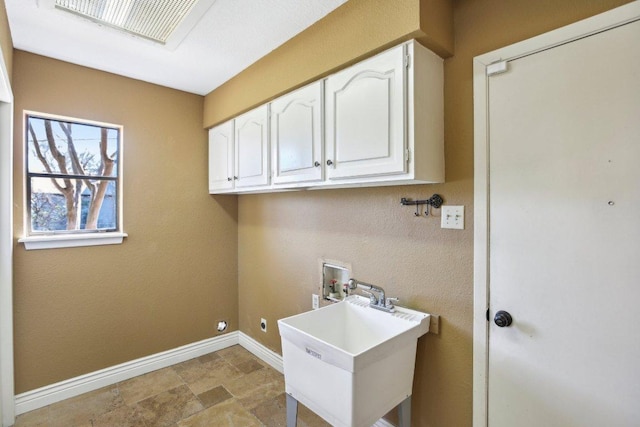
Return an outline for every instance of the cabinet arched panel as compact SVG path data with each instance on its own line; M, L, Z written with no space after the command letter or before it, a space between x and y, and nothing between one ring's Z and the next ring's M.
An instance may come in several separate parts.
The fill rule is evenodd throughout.
M309 167L313 167L313 106L301 103L296 103L276 117L278 137L278 161L279 171L285 173L298 171ZM300 144L299 141L310 141L310 144Z
M245 187L263 185L269 184L268 161L268 106L265 105L246 113L235 120L236 125L235 132L235 155L236 187Z
M321 126L322 114L322 82L318 82L279 98L271 104L271 138L273 149L272 155L274 171L273 180L275 184L284 183L305 182L323 180L322 158L322 130Z
M404 106L405 92L404 45L398 47L329 77L326 84L327 112L327 159L333 162L327 173L329 179L339 179L386 174L398 174L406 172L405 150L406 144Z
M229 121L215 128L209 129L209 188L210 192L222 190L229 190L233 188L234 146L233 140L234 134L233 125L233 121Z

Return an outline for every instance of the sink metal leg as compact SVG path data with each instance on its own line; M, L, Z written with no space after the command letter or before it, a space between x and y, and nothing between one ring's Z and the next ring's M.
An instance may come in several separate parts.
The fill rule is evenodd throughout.
M411 396L408 396L405 400L400 403L398 407L399 427L410 427L411 421ZM288 423L287 427L290 427Z
M297 421L297 414L298 404L297 400L290 395L286 393L286 423L287 427L296 427Z

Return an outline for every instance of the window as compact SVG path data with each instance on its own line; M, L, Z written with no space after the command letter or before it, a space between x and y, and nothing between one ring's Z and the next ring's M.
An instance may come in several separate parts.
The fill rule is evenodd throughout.
M121 170L122 127L114 125L27 112L25 117L26 199L25 238L21 239L29 249L122 243Z

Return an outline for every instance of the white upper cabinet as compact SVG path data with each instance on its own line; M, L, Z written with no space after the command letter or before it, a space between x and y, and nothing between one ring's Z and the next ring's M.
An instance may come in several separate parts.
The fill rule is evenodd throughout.
M322 116L322 82L319 81L274 100L271 104L270 127L271 136L273 179L274 185L302 182L319 181L323 180L322 151L323 147Z
M234 189L234 136L233 119L209 130L209 192L211 193Z
M406 76L404 63L405 55L405 46L401 45L331 76L326 79L326 142L327 178L332 180L365 176L406 173L407 169L405 158L405 86Z
M326 78L325 92L326 112L325 125L327 178L330 182L344 186L349 184L380 185L431 183L444 182L444 156L443 129L444 125L443 90L443 60L435 54L414 41L409 41Z
M268 129L268 103L235 118L235 188L242 188L268 185L270 176L269 171L269 160L268 156L269 152Z
M444 182L444 142L443 59L414 41L409 41L279 98L210 131L210 192L261 192L300 188L328 188L436 183ZM217 129L230 125L232 138L228 138L229 128L222 132ZM235 148L232 152L225 141Z

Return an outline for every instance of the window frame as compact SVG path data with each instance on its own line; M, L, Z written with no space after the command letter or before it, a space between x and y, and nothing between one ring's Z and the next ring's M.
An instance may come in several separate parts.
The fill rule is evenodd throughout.
M120 244L127 235L123 230L123 151L124 127L121 125L60 115L27 110L23 110L23 135L23 210L23 237L17 240L24 244L26 250L78 247L115 244ZM29 146L29 139L27 126L29 117L39 119L47 119L62 122L106 128L117 129L119 137L117 144L117 173L115 178L109 177L107 178L116 182L117 193L116 202L116 229L102 230L82 230L33 231L31 221L31 177L45 177L49 175L36 172L30 173L28 168ZM78 175L66 175L73 179L80 179ZM105 178L100 176L91 176L95 178Z

